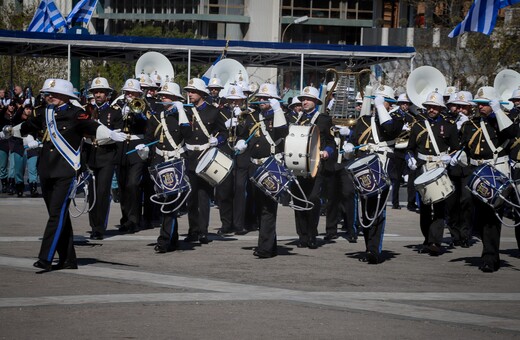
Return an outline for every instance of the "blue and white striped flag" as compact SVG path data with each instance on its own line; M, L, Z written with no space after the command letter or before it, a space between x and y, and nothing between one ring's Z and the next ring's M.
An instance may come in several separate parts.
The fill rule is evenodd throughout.
M58 30L67 25L61 13L57 7L53 0L42 0L35 13L34 17L29 25L27 30L31 32L44 32L53 33L58 32Z
M490 35L495 26L499 9L518 3L520 3L520 0L475 0L463 21L453 29L453 30L448 36L452 38L457 36L463 32L470 32L468 31L479 32L488 35Z
M223 55L221 54L213 63L204 74L201 79L208 85L208 84L212 77L212 72L215 65L222 59Z
M66 19L68 26L71 27L78 23L86 23L88 24L92 16L96 6L98 0L80 0L76 5L69 14Z

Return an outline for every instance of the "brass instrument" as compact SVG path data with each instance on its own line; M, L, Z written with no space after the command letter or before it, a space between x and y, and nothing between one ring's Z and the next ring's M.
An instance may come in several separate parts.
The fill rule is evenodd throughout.
M131 112L135 114L140 114L144 112L146 108L146 103L144 99L139 98L135 98L127 104Z
M333 105L329 113L332 118L333 124L345 126L352 128L356 123L360 113L355 110L356 105L355 100L357 92L360 92L362 97L364 96L364 87L368 84L371 71L368 69L364 69L360 71L354 72L351 67L353 66L351 62L345 71L340 72L334 69L330 68L326 70L326 73L330 72L334 73L334 83L332 86L325 99L323 107L332 99L332 96L335 90L336 94Z

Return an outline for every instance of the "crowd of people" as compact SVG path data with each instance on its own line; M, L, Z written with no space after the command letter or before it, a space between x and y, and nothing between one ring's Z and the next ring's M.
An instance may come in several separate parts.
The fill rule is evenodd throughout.
M500 233L504 214L519 224L517 181L520 175L519 89L512 94L513 109L505 111L493 87L481 87L475 95L448 86L446 93L431 92L415 111L406 93L397 94L391 86L377 85L369 102L358 93L355 124L341 126L321 107L334 108L334 97L325 103L316 87L307 86L288 103L282 101L275 84L265 83L254 89L242 81L224 84L216 76L207 83L194 77L183 90L175 82L163 82L142 73L140 79L127 79L118 97L106 78L98 77L92 81L83 105L71 83L62 79L47 79L36 97L18 87L10 94L0 89L1 130L0 135L0 176L3 193L24 196L24 170L27 166L30 196L37 197L39 181L49 215L36 267L51 271L55 252L59 255L58 268L77 268L68 208L74 193L86 183L91 239L102 240L105 235L115 181L121 210L120 233L131 233L160 226L155 252L165 253L177 250L179 243L178 216L187 214L187 234L183 242L207 244L211 204L218 204L221 228L217 231L222 236L259 230L258 243L253 255L261 259L277 256L276 221L279 203L293 208L299 248L316 249L320 215L325 215L325 242L338 238L338 225L342 223L349 241L354 243L361 234L367 247L362 260L370 264L381 263L388 197L393 209L401 209L399 191L403 178L407 178L407 209L418 212L420 229L424 239L420 252L437 256L444 253L443 236L446 226L452 237L448 247L470 247L474 236L479 237L483 244L481 271L492 272L500 268ZM494 179L503 179L501 187L485 187L480 172L489 172ZM440 181L444 183L433 191L440 199L420 188ZM309 151L294 161L302 143ZM520 227L515 227L515 234L520 248ZM490 197L483 189L496 189Z

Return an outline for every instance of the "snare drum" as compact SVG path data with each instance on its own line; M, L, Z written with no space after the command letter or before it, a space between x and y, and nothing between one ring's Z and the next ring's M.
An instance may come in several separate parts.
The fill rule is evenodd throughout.
M284 193L288 193L290 184L294 181L295 177L283 164L279 162L272 155L255 171L254 175L250 178L252 182L266 194L274 200L280 203Z
M445 199L454 192L454 187L445 168L440 167L425 172L416 178L414 182L415 188L420 195L423 203L428 204L432 204L437 203Z
M320 159L320 141L319 130L316 125L311 125L307 126L303 125L290 125L288 134L285 139L284 150L284 160L288 169L292 170L296 176L309 177L315 177L317 173Z
M506 198L511 194L514 189L513 182L501 172L494 167L488 164L483 164L477 168L470 177L466 187L478 198L492 207L497 208L501 206L504 202L504 198Z
M201 157L195 170L196 174L208 182L211 186L216 186L223 182L225 179L231 172L233 165L233 160L227 155L215 147L214 147L207 150Z
M155 184L155 190L158 195L163 196L177 195L190 189L189 182L185 173L185 161L183 158L179 158L161 163L149 168L149 172L152 179Z
M378 155L374 154L370 154L358 159L348 166L347 169L352 175L356 189L361 196L366 197L370 197L378 194L389 187L391 182L383 167Z

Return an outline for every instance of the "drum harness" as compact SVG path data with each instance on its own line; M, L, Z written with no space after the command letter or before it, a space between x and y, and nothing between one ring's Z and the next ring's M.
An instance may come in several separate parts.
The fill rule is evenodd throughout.
M389 146L393 145L395 141L381 142L379 138L375 116L371 117L370 125L362 134L359 139L360 141L366 138L366 144L360 150L369 151L370 153L381 154L386 158L386 154L392 151ZM358 211L362 212L362 216L359 220L360 225L364 228L370 228L376 221L378 217L382 214L386 207L386 202L390 194L390 190L388 190L383 201L381 198L381 193L378 191L377 200L377 205L378 209L373 216L368 216L368 203L363 210L361 199L358 200ZM386 165L380 161L382 166L380 175L387 177L385 169ZM374 140L374 143L368 143L370 131ZM362 221L364 216L369 222L365 225ZM384 204L380 207L380 202L384 202ZM368 126L366 122L364 126Z
M183 146L184 142L183 140L179 145L176 144L167 127L164 111L160 113L160 123L156 129L156 134L162 127L162 133L160 137L160 142L163 143L163 134L174 149L173 151L165 151L155 148L156 154L163 157L165 162L170 161L173 159L180 159L181 155L185 150ZM191 191L191 186L189 181L184 173L182 173L178 176L183 177L188 185L188 191L184 196L184 198L178 203L174 209L166 211L165 206L176 203L182 196L185 192L178 192L176 197L171 200L159 200L163 195L156 192L155 194L151 195L150 200L155 203L161 206L161 212L165 214L173 213L181 207L187 199ZM156 186L156 188L161 188L161 184L152 174L151 176L152 180ZM179 183L179 179L174 167L176 182ZM204 126L203 131L207 131ZM200 124L202 129L203 124Z
M289 207L293 209L298 211L311 210L314 206L313 202L308 201L306 196L297 179L292 173L293 172L289 170L293 180L298 188L303 197L303 198L298 197L293 194L287 189L287 193L292 197L293 201L289 203ZM260 129L271 147L271 155L273 155L278 167L283 166L285 167L282 162L283 156L282 154L275 154L276 150L275 150L277 143L274 142L266 128L263 115L259 112L259 122L258 122ZM295 201L306 203L304 207L302 207L295 205ZM257 159L250 158L253 163L258 165ZM263 159L258 159L261 163L265 162L268 157ZM278 172L281 173L281 171Z

